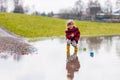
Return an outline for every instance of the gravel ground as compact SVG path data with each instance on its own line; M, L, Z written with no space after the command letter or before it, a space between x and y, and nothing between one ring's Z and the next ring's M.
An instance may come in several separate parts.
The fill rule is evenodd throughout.
M0 27L0 56L4 56L2 55L6 56L3 54L7 53L7 55L17 55L15 54L20 55L24 55L29 54L35 51L35 48L26 42L25 43L24 39L17 36L12 33L9 32Z

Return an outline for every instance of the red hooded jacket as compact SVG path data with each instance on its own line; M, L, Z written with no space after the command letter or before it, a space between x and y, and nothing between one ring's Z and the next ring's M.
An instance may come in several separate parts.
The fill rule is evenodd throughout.
M67 28L66 32L65 30L66 34L66 39L68 39L72 41L75 40L78 44L78 41L80 37L80 32L78 28L74 26L72 27L74 28ZM74 34L74 36L73 37L70 35Z

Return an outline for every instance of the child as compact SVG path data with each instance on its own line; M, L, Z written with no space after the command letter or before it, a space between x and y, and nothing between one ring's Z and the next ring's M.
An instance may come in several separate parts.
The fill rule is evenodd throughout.
M76 58L78 50L77 43L78 45L78 41L80 37L80 33L79 29L75 26L74 27L74 23L73 20L68 20L67 24L67 28L65 32L66 32L66 33L67 47L66 45L67 49L67 59L69 62L72 58ZM74 48L74 53L71 57L70 55L70 43Z

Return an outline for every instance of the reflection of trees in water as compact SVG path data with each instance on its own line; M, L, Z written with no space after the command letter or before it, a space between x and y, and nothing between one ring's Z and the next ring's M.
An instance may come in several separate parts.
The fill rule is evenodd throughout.
M16 61L20 61L23 56L22 54L20 55L21 54L16 54L4 53L0 53L0 57L1 59L5 59L5 60L11 57Z
M105 50L109 51L112 46L112 42L113 38L112 40L113 37L109 36L105 37L91 37L85 38L81 38L80 43L80 48L82 46L83 48L85 44L86 47L87 45L89 50L93 50L97 51L101 48L99 47L105 47ZM103 44L104 44L104 45L103 46Z
M18 38L6 37L0 37L0 58L6 59L12 56L13 58L14 59L18 61L20 60L22 55L25 55L30 54L36 51L36 49L30 45L21 40L17 39Z
M120 58L120 45L118 44L116 44L116 48L117 54Z
M91 38L87 38L86 41L88 44L88 48L91 50L99 51L97 50L100 48L101 42L104 40L98 37L89 37Z
M105 49L107 52L111 50L110 49L112 46L113 37L109 36L105 36L107 37L103 37L104 42L103 40L104 44L105 42Z
M13 58L14 60L19 61L21 60L22 56L23 55L14 55Z
M59 38L59 42L62 44L66 42L65 38L64 37L60 37L62 38Z
M120 37L119 37L117 42L116 43L116 51L118 56L120 57Z
M86 38L80 38L79 45L78 44L79 48L80 49L88 47L87 46L86 42Z

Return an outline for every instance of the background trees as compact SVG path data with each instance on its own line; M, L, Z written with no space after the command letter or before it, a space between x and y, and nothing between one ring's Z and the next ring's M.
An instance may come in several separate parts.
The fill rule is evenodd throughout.
M0 12L6 12L7 10L7 0L0 0Z
M23 4L22 0L14 0L14 5L15 7L13 12L16 13L24 13Z
M79 0L75 2L74 7L67 9L61 9L60 12L61 15L59 16L62 18L69 19L72 18L70 19L75 19L80 20L83 14L83 12L84 6L83 8L84 2L81 0Z
M105 1L100 3L100 0L78 0L75 2L73 7L66 8L62 9L57 13L52 12L54 11L48 12L44 12L36 11L35 6L37 5L33 4L35 5L29 5L29 6L24 4L24 0L0 0L0 12L7 12L10 5L11 4L10 1L14 4L11 5L14 5L14 9L10 12L18 13L22 13L34 15L39 15L44 16L55 17L53 16L57 17L67 19L85 20L89 20L94 21L96 20L96 16L101 13L102 13L112 18L113 13L117 13L118 16L118 13L120 18L120 0L116 0L115 4L112 3L111 0L105 0ZM9 7L8 5L9 3Z

